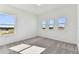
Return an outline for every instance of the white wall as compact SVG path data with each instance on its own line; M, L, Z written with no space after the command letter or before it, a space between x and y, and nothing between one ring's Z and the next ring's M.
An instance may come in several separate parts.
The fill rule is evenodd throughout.
M76 9L76 5L72 5L68 6L60 8L54 10L50 10L50 11L39 16L39 22L38 20L39 24L39 28L38 31L39 31L38 35L49 38L61 41L72 43L76 44L77 37L76 39L77 33L77 29L76 31L77 27L77 22ZM61 30L56 27L58 26L55 26L55 28L51 30L50 31L47 27L47 29L43 29L41 28L41 24L42 20L47 20L49 18L56 20L58 17L62 17L60 16L65 16L66 18L65 29L63 29Z
M37 24L36 26L37 22L36 24L37 20L36 15L23 11L16 8L11 7L6 5L0 5L0 12L5 12L6 13L13 14L16 18L16 22L15 29L16 33L15 34L3 35L0 36L0 45L6 44L14 42L25 39L30 38L36 36L36 30Z
M77 6L77 39L78 51L79 49L79 3Z

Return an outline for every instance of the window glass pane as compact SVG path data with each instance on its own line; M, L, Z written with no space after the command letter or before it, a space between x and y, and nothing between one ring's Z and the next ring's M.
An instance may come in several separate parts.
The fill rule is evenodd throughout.
M54 20L48 20L48 24L54 24Z
M63 23L64 25L65 21L65 17L61 17L57 20L59 20L59 22L57 22L62 24Z
M0 14L0 34L7 34L14 33L15 20L13 15L10 15Z
M60 27L64 27L65 23L65 17L60 17L58 20L58 26Z

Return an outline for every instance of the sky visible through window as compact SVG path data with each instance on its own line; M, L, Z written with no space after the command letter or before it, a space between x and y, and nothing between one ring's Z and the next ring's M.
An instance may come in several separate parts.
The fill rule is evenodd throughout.
M61 17L60 16L59 21L60 24L64 24L65 22L65 17Z
M7 27L11 26L9 27L14 26L15 22L14 20L14 16L10 15L2 15L1 13L0 18L0 27Z

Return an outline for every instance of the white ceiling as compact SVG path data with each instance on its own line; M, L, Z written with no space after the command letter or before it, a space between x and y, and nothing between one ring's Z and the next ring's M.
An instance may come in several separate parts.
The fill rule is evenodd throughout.
M70 6L70 4L42 4L39 6L38 6L35 4L11 4L13 5L9 5L20 9L21 9L25 11L28 11L35 14L41 14L51 10L53 10L57 8L68 6Z

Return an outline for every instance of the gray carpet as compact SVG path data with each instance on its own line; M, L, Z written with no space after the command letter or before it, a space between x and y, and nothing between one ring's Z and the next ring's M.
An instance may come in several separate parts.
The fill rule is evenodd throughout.
M32 38L24 40L17 42L16 42L2 46L0 46L0 54L20 54L17 52L13 51L9 49L11 47L22 43L27 44L29 44L33 46L33 45L46 48L47 49L40 54L78 54L78 50L77 45L68 43L55 40L41 37L34 37L36 38Z

